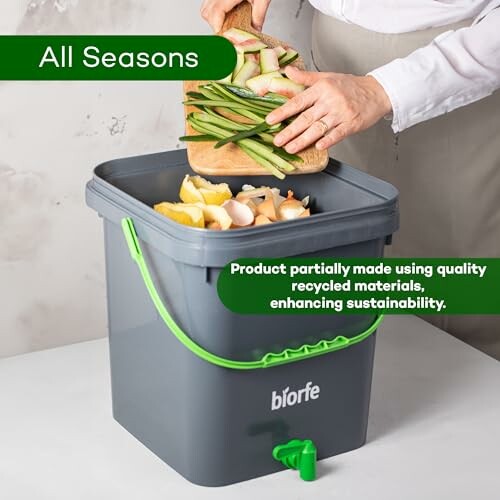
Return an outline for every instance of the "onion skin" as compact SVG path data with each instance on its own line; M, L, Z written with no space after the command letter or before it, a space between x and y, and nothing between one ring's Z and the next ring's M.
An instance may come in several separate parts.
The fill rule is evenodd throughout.
M258 215L255 220L254 226L255 224L255 226L272 224L273 222L268 218L264 215Z
M249 199L267 196L271 190L270 188L266 187L262 187L260 188L256 188L244 190L240 192L236 195L236 200L241 201L245 199Z
M260 215L264 215L266 217L270 220L274 222L278 220L278 216L276 212L274 201L272 196L261 203L257 207L257 211Z
M280 220L291 220L299 218L303 215L306 211L302 202L294 198L294 194L293 191L289 190L287 199L281 203L278 209L278 215Z

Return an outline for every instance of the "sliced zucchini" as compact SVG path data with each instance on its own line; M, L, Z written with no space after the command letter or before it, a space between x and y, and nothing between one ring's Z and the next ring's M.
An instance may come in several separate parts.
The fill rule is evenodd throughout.
M241 87L244 87L248 79L258 75L260 72L260 68L258 64L252 61L248 60L244 64L240 70L237 74L233 81L234 84Z
M235 45L236 50L239 51L246 53L256 53L263 49L267 48L267 45L261 41L257 39L258 40L249 40L244 42L240 44Z
M245 57L243 53L241 52L237 52L237 59L235 68L232 74L232 78L233 82L236 76L243 66L245 62Z
M287 51L284 47L280 46L278 46L273 49L275 52L278 58L278 59L286 55Z
M234 45L238 45L251 40L260 40L256 35L252 34L240 29L236 28L231 28L221 35L231 41Z
M277 71L272 72L256 76L247 80L245 85L251 90L258 96L264 96L268 93L270 84L273 78L280 78L281 74ZM247 99L251 97L248 95Z
M276 93L289 98L293 98L300 93L305 90L304 86L286 78L281 77L279 78L273 78L270 83L269 90L271 92Z
M272 49L267 48L260 51L260 63L261 73L265 74L266 73L271 73L279 70L280 66L276 52Z
M296 60L299 56L299 53L293 49L288 49L285 55L283 55L280 59L279 57L279 62L280 66L285 66L290 64Z
M245 61L251 60L252 61L260 65L260 54L258 53L245 53L244 55Z

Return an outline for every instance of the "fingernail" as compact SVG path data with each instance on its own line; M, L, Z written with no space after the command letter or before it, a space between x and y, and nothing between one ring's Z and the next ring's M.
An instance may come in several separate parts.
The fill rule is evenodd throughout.
M321 142L316 143L316 149L320 151L324 150L325 148L325 144L320 141Z
M284 142L283 136L277 135L274 140L274 144L277 146L281 146Z
M285 147L285 149L288 153L293 154L296 152L297 152L297 147L293 145L289 145Z

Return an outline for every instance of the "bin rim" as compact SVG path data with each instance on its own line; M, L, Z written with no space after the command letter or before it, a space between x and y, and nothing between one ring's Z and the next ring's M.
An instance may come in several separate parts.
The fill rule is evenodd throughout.
M86 196L87 205L92 208L107 222L118 228L125 217L132 217L141 242L177 262L197 267L221 268L234 259L255 256L274 258L309 254L327 249L376 240L389 242L390 236L399 228L398 191L390 184L332 159L325 170L307 178L324 185L339 184L339 189L360 190L367 197L365 203L336 204L334 208L326 208L310 217L268 225L225 231L214 231L183 226L154 211L151 206L157 197L146 199L125 187L133 184L137 175L147 184L150 178L161 172L170 170L175 177L189 173L189 163L184 149L105 162L94 169L94 177L87 183ZM290 182L297 187L302 185L300 176L290 176ZM325 192L318 194L318 203L323 203ZM230 177L231 181L237 182L238 177ZM262 177L256 183L266 182ZM167 174L168 183L173 178Z
M378 204L364 207L340 209L333 212L326 211L312 214L309 218L296 219L288 221L278 221L270 225L253 226L249 228L240 228L229 231L214 231L203 228L198 228L182 225L158 213L150 206L118 188L109 182L106 177L116 163L138 159L146 159L157 157L157 153L148 155L122 158L101 163L93 169L93 178L87 184L87 191L104 199L109 202L113 198L119 198L125 203L140 204L141 209L146 209L145 215L152 217L155 222L154 227L170 236L175 232L177 238L181 239L193 237L197 240L201 237L208 240L241 240L247 236L254 238L281 230L310 228L317 224L321 224L328 220L338 220L346 218L378 213L394 208L397 213L398 190L391 184L356 169L331 158L329 163L325 169L314 175L326 175L339 178L339 180L371 194L381 200ZM127 176L156 170L156 167L142 168L127 170ZM171 162L167 168L185 165L185 159L175 162ZM372 186L361 185L357 181L362 174L365 182L370 179ZM343 170L341 178L334 169L341 165ZM158 153L163 156L172 152ZM396 223L394 230L398 229ZM120 174L114 177L119 178Z

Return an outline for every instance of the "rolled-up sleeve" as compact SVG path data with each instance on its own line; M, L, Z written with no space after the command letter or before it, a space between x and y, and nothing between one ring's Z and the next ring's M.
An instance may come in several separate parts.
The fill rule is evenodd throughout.
M470 27L443 33L426 46L415 51L406 57L394 60L369 73L382 85L388 95L393 107L393 116L392 127L395 133L402 131L416 124L451 111L481 99L491 94L500 87L500 8L496 8Z

